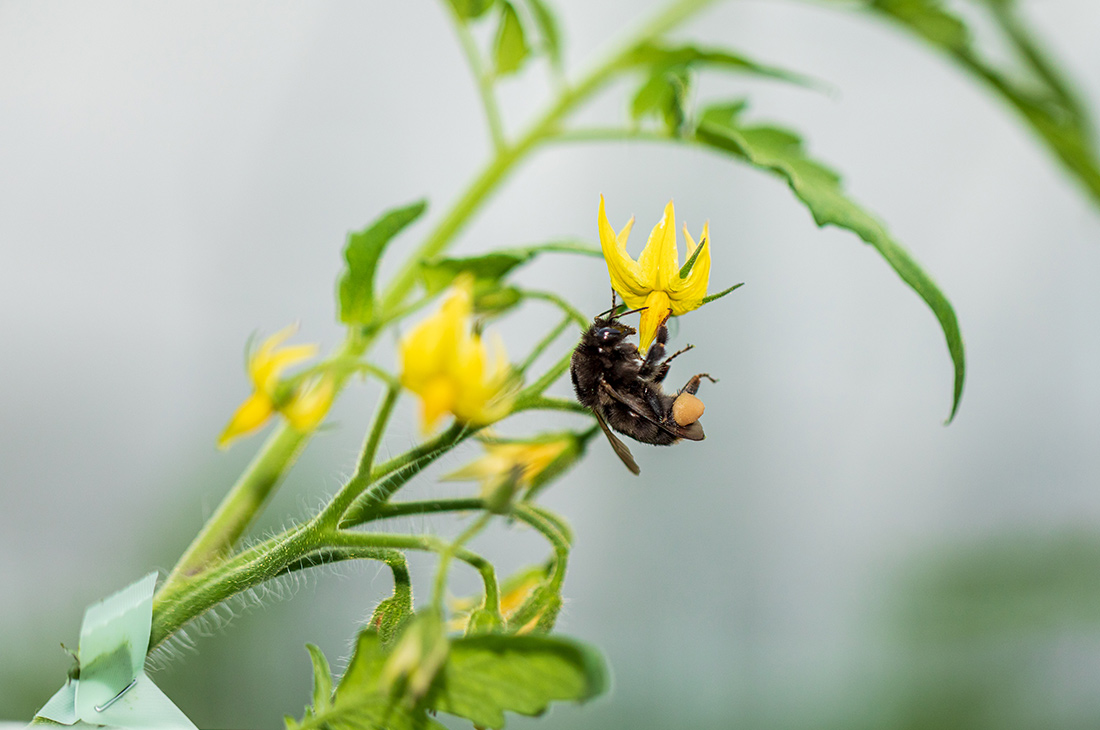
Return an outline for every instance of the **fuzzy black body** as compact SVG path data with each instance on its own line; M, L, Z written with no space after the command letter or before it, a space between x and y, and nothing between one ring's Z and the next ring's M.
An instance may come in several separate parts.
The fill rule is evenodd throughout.
M694 394L698 389L701 377L711 377L705 373L696 375L675 395L664 393L661 385L669 370L671 360L689 347L665 359L665 347L668 337L668 330L663 324L659 329L656 338L643 358L634 344L626 339L636 331L612 318L597 317L582 337L571 358L571 377L578 401L594 412L616 452L633 472L640 472L628 448L611 433L609 428L644 443L659 445L670 445L682 439L700 440L704 438L703 428L697 422L682 426L673 419L672 408L677 396L683 392Z

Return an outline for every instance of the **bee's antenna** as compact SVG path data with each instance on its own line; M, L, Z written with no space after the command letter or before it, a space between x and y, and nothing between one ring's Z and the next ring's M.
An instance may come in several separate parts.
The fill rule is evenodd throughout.
M643 311L649 308L645 306L623 312L614 316L615 319L631 314Z

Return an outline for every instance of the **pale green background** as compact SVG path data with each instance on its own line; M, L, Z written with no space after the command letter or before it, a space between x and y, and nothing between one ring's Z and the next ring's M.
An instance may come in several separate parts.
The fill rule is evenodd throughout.
M843 170L851 193L882 217L955 302L968 349L970 379L958 419L946 429L952 373L941 333L930 313L871 250L843 231L820 231L778 180L699 152L623 143L543 152L517 173L462 237L460 252L594 233L597 195L604 193L615 226L637 214L634 253L670 196L693 231L711 220L714 288L745 280L744 289L682 321L675 342L698 345L675 365L672 382L706 369L722 381L705 387L707 441L668 449L636 448L644 478L632 478L603 444L545 500L570 518L578 536L560 629L604 647L616 677L613 694L584 709L556 708L542 728L917 727L905 698L927 710L940 694L921 695L912 679L918 659L892 628L905 576L930 551L1017 533L1041 536L1074 529L1090 540L1100 524L1100 215L1001 105L909 37L876 21L813 5L758 0L720 4L685 31L826 79L838 93L821 94L725 77L704 80L703 93L753 94L755 113L802 129L816 155ZM245 338L301 320L301 341L338 342L331 297L344 236L386 208L427 194L438 217L487 155L487 139L469 75L439 5L430 2L98 3L0 2L0 718L25 719L61 684L68 661L57 643L75 644L83 608L152 569L168 569L260 441L252 438L221 454L213 441L247 388L241 365ZM243 612L153 678L201 728L273 728L307 701L309 668L304 642L315 641L341 666L357 624L389 589L389 577L371 565L277 586L261 608ZM1087 621L993 650L995 665L1023 670L1024 681L996 683L994 704L958 727L1096 727L1100 712L1100 633ZM357 387L334 414L339 427L317 439L263 520L270 529L310 512L348 473L376 393ZM1100 100L1100 7L1092 0L1033 0L1024 8L1095 107ZM656 2L561 3L572 70ZM524 282L561 287L586 312L606 307L608 281L597 260L556 258L525 271ZM475 544L507 569L543 557L543 546L527 532L499 529ZM538 71L501 89L511 129L538 107L546 77ZM501 328L516 357L555 316L537 308ZM385 450L394 454L417 437L412 405L404 401ZM599 120L622 113L623 97L610 97L584 116ZM948 697L977 675L938 675ZM461 486L427 484L422 494L452 494ZM406 527L451 529L447 520L430 519ZM419 558L412 566L422 581L433 563ZM458 589L476 584L461 570Z

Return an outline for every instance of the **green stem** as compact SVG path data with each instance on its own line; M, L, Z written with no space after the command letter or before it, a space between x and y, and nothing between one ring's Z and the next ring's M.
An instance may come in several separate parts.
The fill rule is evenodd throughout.
M468 542L483 530L493 516L491 512L484 512L477 519L440 553L433 590L432 602L434 609L443 616L447 577L451 559ZM487 589L485 603L486 607L496 606L499 615L499 596L495 595L490 601L490 593Z
M441 556L449 552L451 556L465 562L479 572L483 580L486 596L486 605L499 605L499 590L493 565L483 557L463 547L451 544L433 535L413 535L359 532L340 530L329 538L328 543L331 547L363 547L409 549L433 552Z
M371 476L375 457L400 392L400 385L392 382L388 387L379 406L367 438L364 444L355 473L332 500L316 518L317 523L324 527L335 527L346 510L354 501L371 483Z
M475 41L466 23L449 0L443 0L442 4L446 7L471 72L475 79L481 103L487 119L492 144L498 154L507 146L501 113L495 97L492 76L488 73Z
M541 355L569 326L573 322L573 318L567 315L559 324L538 342L525 359L518 369L519 373L525 373Z
M523 290L522 294L524 298L541 300L549 302L553 304L563 311L571 320L578 324L582 331L589 327L590 321L587 317L563 298L552 292L533 290Z

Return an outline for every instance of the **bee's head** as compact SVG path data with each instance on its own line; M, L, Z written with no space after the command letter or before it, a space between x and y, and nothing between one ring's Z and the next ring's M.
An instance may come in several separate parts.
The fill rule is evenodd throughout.
M612 318L605 319L597 317L593 324L591 331L593 337L598 344L604 346L612 346L623 340L626 337L635 333L635 329Z

